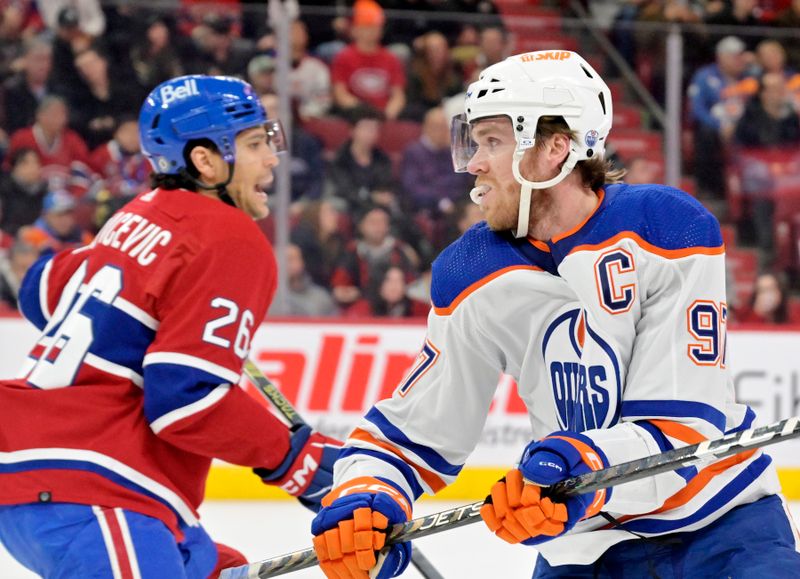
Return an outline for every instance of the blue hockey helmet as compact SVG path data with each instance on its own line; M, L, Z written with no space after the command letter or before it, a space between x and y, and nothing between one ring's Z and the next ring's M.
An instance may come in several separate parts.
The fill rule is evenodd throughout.
M142 151L149 160L155 172L162 174L180 174L186 167L183 152L187 142L194 139L210 139L217 147L224 160L231 165L235 159L235 137L241 131L268 123L266 113L256 93L249 84L237 78L219 76L189 75L175 78L158 85L147 97L140 111L139 126Z

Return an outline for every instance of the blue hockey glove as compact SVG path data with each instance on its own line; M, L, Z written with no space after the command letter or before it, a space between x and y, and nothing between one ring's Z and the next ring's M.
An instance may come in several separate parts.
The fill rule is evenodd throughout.
M411 557L411 543L401 543L386 547L385 542L392 525L407 521L411 514L410 503L406 496L395 487L380 479L362 476L334 489L323 501L324 506L312 522L313 544L319 560L320 567L329 579L387 579L401 574L407 567Z
M331 490L333 479L333 466L343 443L314 431L308 424L292 427L289 451L280 465L272 470L258 468L253 469L265 484L276 485L297 498L305 506L316 513L320 510L322 498Z
M547 496L547 487L568 478L607 467L608 462L603 454L588 437L572 432L556 432L541 440L533 442L525 449L518 469L511 470L503 479L494 485L481 510L481 516L492 531L507 542L534 545L547 541L571 530L578 521L595 515L602 509L609 497L606 490L567 498L563 501Z

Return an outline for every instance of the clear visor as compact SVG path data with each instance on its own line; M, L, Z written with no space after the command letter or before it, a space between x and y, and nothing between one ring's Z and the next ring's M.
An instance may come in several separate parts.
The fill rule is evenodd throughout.
M286 151L288 149L287 144L286 134L283 129L280 120L274 119L269 119L263 124L267 135L267 142L273 152L278 153Z
M471 139L471 127L466 117L466 114L462 113L453 117L451 121L451 153L453 165L455 172L462 173L467 171L467 165L477 151L478 147L477 143Z

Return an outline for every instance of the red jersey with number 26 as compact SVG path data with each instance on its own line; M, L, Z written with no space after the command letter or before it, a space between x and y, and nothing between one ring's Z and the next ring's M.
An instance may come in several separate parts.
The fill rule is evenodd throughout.
M197 515L212 457L247 466L274 468L288 452L288 431L273 415L237 387L250 340L265 315L276 288L276 266L271 247L252 220L240 210L187 190L155 190L139 196L111 218L90 245L39 260L29 271L20 293L20 309L42 332L17 379L0 382L0 505L45 501L96 504L126 508L159 518L181 537L180 525L198 525Z

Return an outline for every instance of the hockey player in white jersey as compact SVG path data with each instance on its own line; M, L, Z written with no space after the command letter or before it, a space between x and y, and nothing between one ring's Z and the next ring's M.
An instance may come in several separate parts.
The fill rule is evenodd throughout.
M548 496L547 486L566 478L750 427L755 413L735 400L725 349L727 311L724 282L724 248L717 220L685 192L659 185L625 186L602 158L613 118L610 90L594 69L575 52L543 51L513 56L486 69L468 89L464 114L453 119L453 164L477 177L472 195L487 218L443 252L433 265L432 301L426 341L415 367L390 398L373 406L351 435L335 467L334 487L312 525L316 552L327 577L394 577L408 564L410 544L384 547L386 526L410 518L413 500L451 484L477 443L490 406L499 370L513 375L530 416L532 440L521 452L519 464L491 488L481 514L489 529L506 542L534 545L540 554L533 577L800 577L797 536L779 493L779 483L769 456L756 449L707 465L685 468L564 501Z

